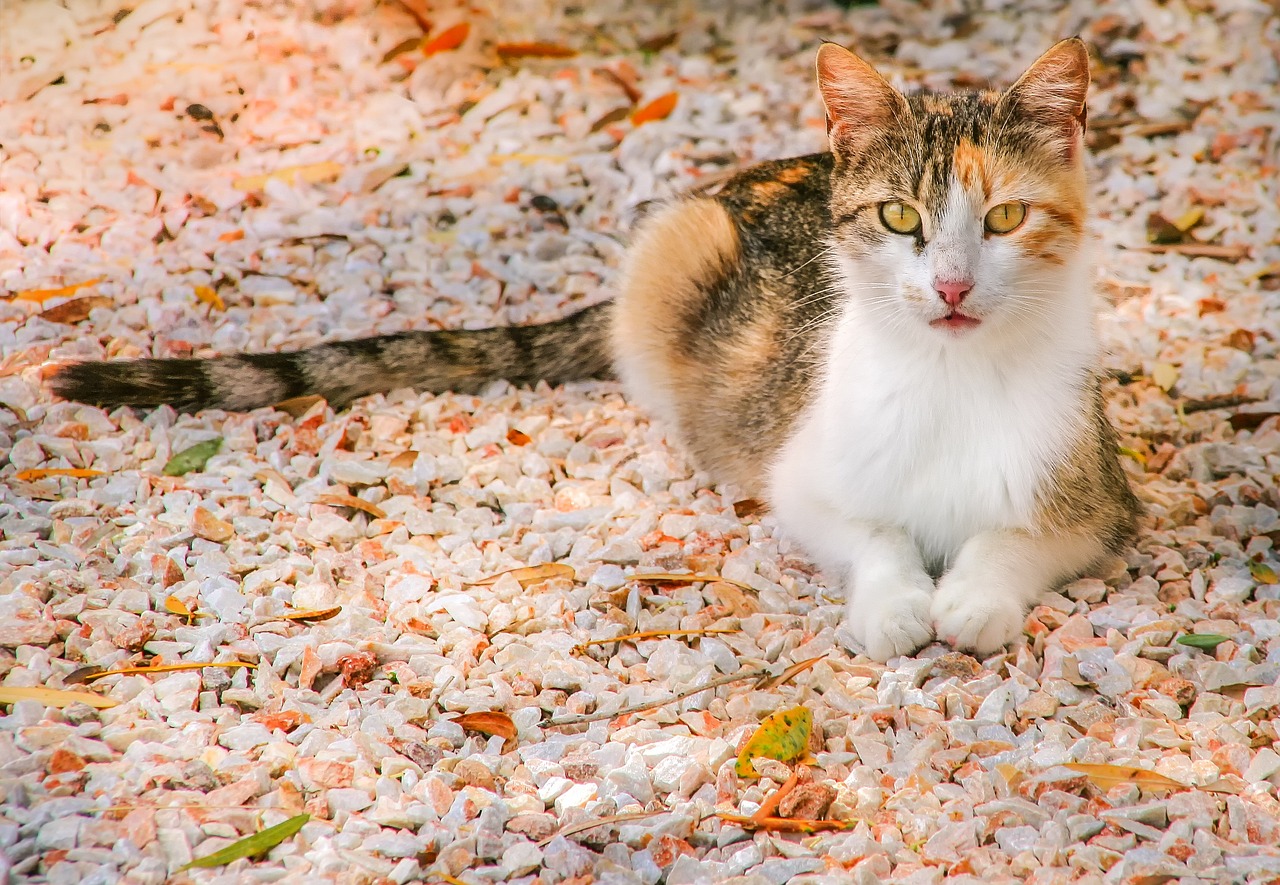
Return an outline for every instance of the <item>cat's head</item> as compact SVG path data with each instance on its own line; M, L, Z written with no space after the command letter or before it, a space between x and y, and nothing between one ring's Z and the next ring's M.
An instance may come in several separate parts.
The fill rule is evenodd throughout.
M864 314L892 328L942 341L979 339L990 334L1054 322L1079 279L1085 220L1084 148L1085 98L1089 82L1087 51L1080 39L1067 39L1047 51L1007 91L901 94L862 59L834 43L823 44L816 64L835 163L832 179L833 258Z

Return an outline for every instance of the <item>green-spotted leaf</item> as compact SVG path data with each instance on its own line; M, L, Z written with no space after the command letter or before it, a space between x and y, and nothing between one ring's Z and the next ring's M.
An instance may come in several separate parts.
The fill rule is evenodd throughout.
M1205 633L1207 634L1189 634L1178 637L1176 641L1180 644L1211 652L1222 643L1228 641L1230 637L1219 634Z
M1270 565L1264 562L1249 561L1249 569L1254 580L1261 584L1274 585L1280 582L1280 577Z
M184 870L194 867L210 868L227 864L239 859L253 857L264 853L297 833L310 818L309 814L304 813L293 817L273 826L239 840L209 855L194 860L180 869Z
M223 441L222 436L194 445L174 455L163 467L163 474L171 476L181 476L193 471L202 469L210 458L219 451Z
M737 760L736 771L740 777L758 777L752 761L755 757L765 757L787 762L800 758L806 753L812 727L812 712L805 707L801 706L776 712L765 718L743 748Z

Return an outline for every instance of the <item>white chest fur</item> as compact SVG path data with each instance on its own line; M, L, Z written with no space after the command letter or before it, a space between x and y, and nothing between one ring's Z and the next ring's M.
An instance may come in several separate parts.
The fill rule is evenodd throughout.
M824 532L815 522L838 518L905 528L933 568L942 568L965 541L980 531L1030 526L1042 486L1078 440L1086 411L1082 380L1089 358L1077 347L1037 353L1014 364L981 347L932 346L910 349L860 333L844 322L833 345L828 374L819 397L776 464L771 484L775 498L787 499L777 509L785 532L801 543ZM820 559L841 558L838 552L816 549L811 552Z

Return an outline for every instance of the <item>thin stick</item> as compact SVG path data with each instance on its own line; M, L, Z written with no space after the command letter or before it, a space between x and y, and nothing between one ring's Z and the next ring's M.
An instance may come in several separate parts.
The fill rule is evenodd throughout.
M771 666L720 678L701 686L691 688L659 700L634 705L617 710L590 714L576 714L553 718L543 723L543 728L582 724L611 719L621 716L657 708L686 698L702 692L715 689L728 684L772 675L774 668Z
M536 843L540 849L559 836L567 837L597 827L644 819L671 813L669 809L658 809L658 810L620 814L592 821L587 821L565 828Z
M1184 400L1181 405L1184 413L1188 414L1197 412L1229 408L1261 402L1260 398L1238 395L1222 395L1196 400Z

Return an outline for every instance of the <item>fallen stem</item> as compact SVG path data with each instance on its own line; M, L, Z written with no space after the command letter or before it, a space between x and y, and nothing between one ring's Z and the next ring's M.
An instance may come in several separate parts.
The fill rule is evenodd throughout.
M634 632L613 637L591 640L578 644L574 649L583 649L590 646L608 644L618 642L682 636L696 636L742 632L738 629L720 628L707 628L705 629L677 630L658 630Z
M800 767L796 766L788 778L774 793L767 797L755 814L751 815L752 820L762 823L771 818L775 817L781 801L795 789L799 782Z
M538 842L537 845L540 849L559 836L567 837L593 828L654 817L659 815L671 813L668 809L660 809L651 811L626 813L615 815L597 820L581 822L575 825L569 826Z
M1258 398L1240 395L1221 395L1194 400L1184 400L1181 404L1184 413L1188 414L1197 412L1236 407L1243 405L1252 404L1264 401Z
M690 688L660 700L638 704L616 710L589 714L575 714L552 718L543 723L543 727L556 727L581 724L611 719L621 716L657 708L684 699L693 695L729 684L773 675L778 668L774 665L746 672L720 678L703 685Z
M722 820L751 830L764 829L783 832L812 833L822 831L843 830L849 828L855 824L846 821L795 819L771 817L759 818L718 812L716 816Z

